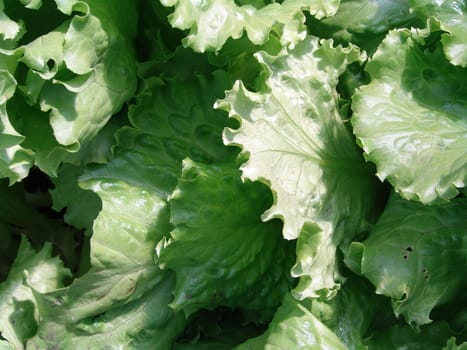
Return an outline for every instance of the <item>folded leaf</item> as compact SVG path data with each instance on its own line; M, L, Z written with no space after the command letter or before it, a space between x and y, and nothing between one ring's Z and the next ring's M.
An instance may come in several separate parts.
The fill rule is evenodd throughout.
M182 175L175 190L170 199L171 215L171 222L175 227L168 242L161 248L159 263L163 268L170 268L178 274L174 300L171 305L176 310L183 309L187 316L203 308L212 309L221 306L226 306L258 312L268 318L279 304L283 295L288 289L288 272L293 261L293 246L282 239L280 222L274 221L263 223L260 218L261 214L270 203L271 196L267 187L261 184L248 182L242 183L239 170L233 161L211 165L198 164L186 159L184 163Z
M86 3L81 1L73 1L71 6L79 6L79 14L73 17L65 34L63 45L63 59L67 69L79 75L69 80L56 79L53 84L48 84L44 86L40 101L42 111L50 111L50 120L56 139L60 144L69 145L78 142L86 143L103 127L110 117L120 109L125 101L135 92L136 84L135 59L130 44L131 37L125 37L119 29L120 21L125 18L135 21L134 4L129 1L119 0L117 4L104 3L90 0Z
M304 38L306 34L306 29L304 25L305 17L301 10L308 10L311 14L320 18L334 14L339 6L339 0L322 0L318 1L302 0L285 0L282 4L273 3L263 6L255 7L254 1L244 1L242 7L232 0L210 0L203 2L196 2L184 0L162 0L162 5L169 7L175 6L174 13L169 16L169 21L173 27L181 29L190 29L190 33L183 43L187 46L191 46L195 51L203 52L207 50L219 51L230 37L234 39L240 38L245 30L250 41L255 44L262 44L266 42L270 31L277 31L283 45L291 44L292 46Z
M269 73L264 91L250 92L238 81L225 99L217 102L217 107L228 111L229 115L241 122L238 129L229 128L224 131L224 142L229 145L239 145L250 158L241 167L243 178L263 182L270 186L274 194L274 205L262 215L264 221L280 217L284 222L283 236L287 239L297 239L297 262L292 271L293 277L302 277L295 293L299 298L316 297L319 293L330 297L335 291L338 275L335 258L336 248L342 241L344 235L351 237L367 227L377 212L378 184L373 175L371 167L366 165L340 113L338 95L335 89L340 75L349 63L364 59L355 47L333 47L332 41L320 41L316 38L310 37L284 56L273 57L261 52L256 56Z
M467 8L465 2L453 0L443 0L439 1L431 0L410 0L409 4L415 13L425 20L432 18L437 22L439 27L443 32L441 41L443 45L443 50L447 58L452 64L467 67Z
M446 204L435 206L425 206L419 203L404 200L394 195L377 223L372 229L368 238L362 242L353 242L349 260L359 268L359 272L371 281L376 287L376 293L392 297L395 314L404 316L408 323L415 325L421 325L431 322L430 313L434 307L451 300L466 287L462 272L467 267L465 257L467 225L466 213L467 209L467 200L463 198L456 199Z
M420 37L414 32L407 30L391 31L365 68L371 77L371 83L363 87L352 97L354 114L352 122L358 141L365 151L366 158L376 164L378 177L382 180L387 179L403 197L418 200L426 204L443 202L455 197L459 191L455 187L465 187L467 176L467 154L465 150L467 146L467 98L467 90L466 86L467 70L453 66L445 59L438 46L434 51L427 50L419 43Z
M40 316L33 294L32 288L43 293L54 290L63 286L64 279L70 277L70 271L64 267L62 261L56 257L52 257L52 245L49 243L45 244L39 252L35 252L25 237L23 236L17 256L12 266L6 281L0 284L0 308L2 311L0 314L0 331L2 335L14 348L19 350L23 349L27 339L33 336L37 329Z
M350 275L335 297L328 301L324 301L317 299L311 300L311 312L343 342L349 350L357 350L366 349L364 341L374 322L374 318L383 319L385 308L384 298L376 296L370 283L361 278L360 279ZM391 312L390 305L388 302L387 304L389 312Z
M24 138L14 127L11 122L7 107L8 101L12 99L17 87L17 82L12 73L15 69L17 56L13 55L5 55L0 52L0 136L0 178L9 178L10 185L26 177L32 164L33 159L33 155L31 151L24 148L20 145Z
M466 350L467 348L467 342L463 342L462 344L458 345L456 343L455 338L451 338L446 345L442 350Z
M236 347L235 350L260 349L270 350L277 349L294 349L299 345L301 349L318 350L326 349L343 350L348 349L340 341L335 334L331 331L322 323L316 317L289 294L284 297L283 303L276 313L267 330L264 334L256 338L250 339L244 343Z
M35 293L43 321L39 327L37 336L29 342L28 349L42 349L48 347L86 349L90 346L101 348L107 346L112 349L119 349L124 343L128 348L136 349L150 341L159 345L161 349L170 349L171 345L184 323L184 316L173 314L168 305L172 298L173 278L170 274L160 271L154 263L154 247L168 230L168 216L166 204L157 194L116 179L93 177L91 172L82 186L96 191L102 201L102 210L94 223L91 245L91 269L85 274L74 281L69 287L46 294Z
M91 317L72 324L68 323L61 317L64 309L74 314L75 310L67 302L48 304L43 305L43 312L45 319L39 329L39 335L28 342L27 348L33 350L39 350L47 348L70 349L84 350L89 349L119 349L123 346L127 349L146 349L150 348L165 349L171 349L173 341L183 327L184 323L183 317L175 316L168 306L171 296L170 292L173 286L173 276L163 274L159 278L159 282L154 284L146 284L147 292L138 299L102 313L94 313ZM119 296L118 292L125 292L125 290L118 290L112 296L108 294L105 298ZM143 284L147 281L137 281ZM156 278L156 272L152 277ZM127 288L132 286L126 284Z
M133 349L147 348L149 344L159 349L169 349L183 328L185 321L184 313L174 313L169 304L173 298L174 276L170 271L161 271L155 263L155 248L157 243L170 232L169 211L166 200L174 188L181 169L181 160L189 154L207 161L226 154L220 138L221 131L226 119L220 112L209 112L209 107L220 93L216 90L225 84L224 74L215 74L212 79L202 78L185 81L170 80L165 87L160 79L151 81L129 113L133 127L123 127L117 135L117 143L112 159L107 163L91 167L80 177L80 186L96 192L102 201L102 210L94 221L91 243L91 269L65 289L44 295L36 293L44 321L39 329L38 334L30 343L31 349L42 349L47 346L51 347L85 349L89 346L108 346L117 349L123 346ZM206 86L211 87L209 95L201 94ZM222 148L218 153L213 145ZM171 103L175 97L179 103Z
M17 42L5 45L0 55L13 57L15 61L6 68L1 64L0 71L7 70L13 78L20 77L20 82L15 92L15 102L1 107L1 132L9 136L9 145L0 144L0 154L8 153L8 157L1 155L0 177L8 176L12 183L24 178L33 162L43 171L55 177L59 165L72 153L76 152L91 141L109 120L133 94L136 88L136 65L131 41L136 31L136 16L135 5L132 1L119 0L111 6L107 3L92 0L86 1L69 0L57 2L58 10L72 18L68 18L48 5L42 9L39 2L28 2L24 5L50 17L52 26L58 20L58 27L42 34L28 33L19 47ZM4 6L3 1L1 11L19 11L18 16L30 16L30 11L10 3ZM9 34L6 39L19 40ZM17 138L16 144L12 144L13 136Z
M346 0L341 3L338 10L334 16L326 17L318 21L313 18L309 26L312 33L315 35L326 38L331 37L338 41L343 43L350 42L357 45L369 53L373 53L384 38L385 34L391 29L398 27L405 27L411 25L415 26L418 19L416 15L410 12L410 8L406 0L375 0L371 1L353 0Z

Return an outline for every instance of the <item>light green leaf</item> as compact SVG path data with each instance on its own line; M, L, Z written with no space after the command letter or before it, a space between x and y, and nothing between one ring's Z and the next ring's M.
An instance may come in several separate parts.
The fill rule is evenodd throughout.
M407 30L397 30L389 33L387 37L366 67L371 79L371 83L362 87L353 97L354 116L352 122L358 141L365 151L366 158L376 164L378 177L382 180L387 179L402 196L408 199L415 199L425 203L438 203L454 198L458 192L457 187L465 187L467 176L467 154L465 150L467 146L467 91L465 81L467 77L467 70L453 66L445 60L443 53L438 49L432 52L425 50L417 41L417 35Z
M302 277L295 294L299 297L315 297L320 293L330 296L334 293L338 274L335 263L336 249L346 235L350 237L365 229L377 211L378 184L373 176L371 167L366 165L339 111L339 98L335 89L339 76L349 63L364 59L354 47L345 48L332 46L332 41L319 41L315 37L310 37L285 56L273 57L261 52L256 56L269 72L266 91L250 92L238 81L225 98L217 103L217 107L228 111L230 116L241 122L239 129L225 129L224 142L229 145L239 145L250 158L241 167L245 179L262 181L270 186L274 194L274 205L262 215L264 221L280 217L284 222L283 236L287 239L300 239L297 243L297 262L292 271L293 277Z
M409 13L409 7L406 0L378 0L372 1L350 0L344 0L341 4L336 14L328 18L323 18L322 23L326 25L335 26L353 33L366 33L379 34L397 26L401 26L411 22L415 17Z
M57 73L59 69L63 69L63 46L65 38L65 33L69 24L68 22L65 22L56 29L37 38L23 47L24 54L20 59L20 61L25 63L31 70L29 74L35 73L44 80L52 79ZM27 94L26 88L32 89L28 83L25 88ZM37 98L35 98L30 102L37 103Z
M15 94L8 104L7 108L10 119L15 120L19 131L24 137L20 145L31 154L31 161L44 172L53 176L57 175L56 171L59 165L69 154L77 151L80 145L62 146L56 141L51 127L49 122L49 118L47 114L28 104L21 94Z
M11 184L21 180L26 177L32 164L33 158L33 153L29 150L22 147L21 144L24 138L14 127L11 122L7 107L8 102L13 96L16 90L17 84L16 80L10 71L2 68L10 68L8 63L9 59L15 59L15 56L9 57L0 53L0 59L4 60L0 67L0 156L0 178L8 178Z
M20 0L20 1L26 8L33 9L37 10L38 9L42 6L42 0Z
M14 350L13 346L5 340L1 340L0 338L0 350Z
M375 0L371 1L353 0L346 0L341 3L337 12L334 16L326 17L320 20L312 19L309 25L312 34L326 38L331 37L341 43L351 42L357 45L369 53L373 53L379 44L383 39L388 30L398 27L405 27L411 25L415 26L418 19L416 15L411 12L407 0Z
M22 22L18 23L9 18L5 12L5 7L4 0L0 0L0 49L5 49L10 48L11 44L19 40L24 33L24 27Z
M131 46L131 37L125 37L119 29L119 19L126 17L126 22L135 21L134 4L129 1L120 1L118 8L124 14L111 9L115 6L108 3L97 3L90 1L84 8L84 16L74 16L65 34L63 49L63 58L67 68L79 75L74 78L63 80L57 78L54 83L44 86L40 99L40 106L43 111L50 111L50 122L54 131L55 138L61 145L71 145L75 143L88 143L107 122L109 118L121 108L124 102L132 96L136 88L136 74L135 60Z
M229 38L237 39L241 37L245 31L250 41L255 44L262 44L266 42L270 31L277 31L282 43L286 45L294 45L305 37L306 29L304 25L305 17L302 10L306 10L319 18L336 13L340 0L323 0L319 1L301 0L286 0L282 4L273 3L257 8L253 2L247 1L240 7L232 0L214 0L200 1L176 0L162 0L162 5L169 7L175 7L174 13L169 16L169 21L173 27L181 29L190 29L190 33L184 41L184 45L192 47L196 51L203 52L207 50L219 51Z
M131 41L135 33L136 21L135 3L122 0L110 6L108 2L90 1L86 2L71 0L56 2L59 10L73 17L69 20L63 20L64 16L55 12L49 16L63 22L56 28L35 38L27 44L10 51L2 51L2 55L14 57L15 62L4 69L13 76L18 73L16 67L19 62L24 63L17 69L23 71L26 65L26 79L21 78L21 84L16 90L14 103L9 103L7 111L1 111L2 133L8 134L10 140L1 141L12 143L15 136L15 144L0 145L1 158L5 165L0 166L0 176L8 176L12 183L25 177L33 161L43 171L52 176L57 176L57 169L61 162L69 160L70 154L76 153L82 146L86 146L106 124L111 116L120 110L125 102L132 96L136 88L136 65ZM12 125L13 119L5 114L14 114L15 120L14 129Z
M339 350L347 350L346 346L339 340L335 334L322 323L316 317L289 294L287 294L265 333L259 337L250 339L244 343L236 347L235 350L263 349L267 350L284 349L295 349L298 345L301 349L318 350L328 349Z
M376 287L376 293L391 297L395 314L404 316L408 323L415 325L422 325L430 322L430 313L434 307L451 300L466 287L462 272L467 266L465 253L467 228L467 200L463 198L453 200L449 203L436 206L425 206L419 203L405 200L394 195L377 223L372 229L368 238L362 242L356 242L352 244L349 258L350 264L358 267L359 272L371 281Z
M467 342L463 342L462 344L458 345L457 345L454 337L452 338L450 338L448 342L444 348L441 350L466 350L467 348Z
M135 127L125 127L119 132L113 158L107 163L89 168L80 178L80 187L92 190L98 194L102 202L102 210L94 221L91 243L91 269L66 289L43 295L37 294L44 320L36 338L30 344L32 349L42 349L47 346L56 346L60 348L86 349L92 347L118 349L124 346L131 349L142 349L153 346L159 349L169 349L183 327L185 320L183 313L174 313L169 304L173 297L174 277L172 272L162 271L155 264L155 248L157 243L170 232L169 212L166 199L173 190L181 169L181 160L190 152L207 161L226 154L220 138L221 131L226 119L220 112L209 110L213 102L225 85L224 74L218 74L213 78L202 78L185 81L171 81L165 86L157 79L149 84L130 111L130 119ZM218 152L213 145L224 149ZM57 332L60 336L50 337Z
M120 298L125 290L120 288L131 288L141 283L146 286L146 292L134 301L128 302L117 308L113 308L101 313L97 312L85 319L70 323L65 319L64 310L75 315L75 307L80 307L67 298L64 302L58 298L56 302L41 305L45 319L41 325L38 335L28 342L27 349L40 350L48 348L85 350L90 349L135 349L152 349L171 350L173 341L183 328L184 320L181 315L175 316L168 306L174 282L172 276L158 272L152 270L152 280L147 281L139 280L127 280L127 285L121 285L104 296L104 303L109 298ZM94 285L82 284L83 292ZM106 279L111 279L111 275L107 275ZM97 278L105 276L94 276Z
M442 42L445 55L452 64L467 67L467 8L464 1L450 0L410 0L409 4L413 11L421 17L421 18L431 20L432 18L437 22L437 26L443 31L441 42Z
M160 267L173 269L177 274L177 283L174 300L170 305L176 310L183 309L187 316L203 308L212 309L221 306L255 311L268 317L279 304L283 295L288 289L288 271L293 262L293 246L282 239L280 222L276 221L265 223L261 222L260 216L270 203L272 197L267 187L261 184L248 182L242 183L239 170L234 162L218 163L214 165L205 165L185 159L182 175L175 190L170 199L171 215L171 222L175 227L170 238L161 249L159 260Z
M170 349L171 344L183 325L185 318L173 314L168 305L172 298L173 278L170 274L160 271L154 263L154 249L156 244L168 231L168 215L166 203L154 192L111 178L103 179L90 173L81 185L96 192L102 200L102 210L94 223L91 245L91 270L73 282L69 287L46 294L35 293L43 321L39 327L38 334L27 346L32 349L41 349L54 346L61 348L86 349L91 346L104 349L106 345L113 349L118 349L124 345L132 349L139 349L140 344L151 341L159 345L161 349Z
M3 337L7 339L14 348L19 350L24 349L24 345L27 339L33 336L36 332L39 320L39 314L33 294L32 288L44 293L54 290L63 286L63 280L71 275L69 270L64 267L60 259L56 257L52 257L52 244L46 243L39 252L35 252L25 237L23 236L16 258L10 270L7 280L0 284L0 308L2 311L0 315L0 331Z

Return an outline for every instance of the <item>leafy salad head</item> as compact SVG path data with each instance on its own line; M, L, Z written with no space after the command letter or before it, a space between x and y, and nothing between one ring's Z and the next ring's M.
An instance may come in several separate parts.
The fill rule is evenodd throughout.
M347 0L285 0L280 2L257 0L216 0L196 1L0 0L0 285L0 350L87 349L356 349L467 349L467 321L464 272L467 267L467 8L464 1L445 0L373 1Z

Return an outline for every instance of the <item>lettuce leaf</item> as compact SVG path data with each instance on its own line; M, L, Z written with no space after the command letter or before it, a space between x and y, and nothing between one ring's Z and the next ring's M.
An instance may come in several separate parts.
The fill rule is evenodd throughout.
M0 284L0 307L2 311L0 315L0 329L2 336L6 338L11 346L19 350L23 349L27 340L34 335L37 329L41 314L38 312L36 301L33 295L34 290L44 293L63 287L65 279L71 276L70 271L64 267L62 261L56 257L52 257L52 243L45 244L38 253L33 249L27 239L23 235L18 253L9 273L7 281Z
M465 252L466 220L467 200L463 198L456 199L447 204L435 206L425 206L419 203L405 200L394 194L376 225L372 229L366 241L352 243L348 262L358 272L370 280L376 286L376 293L391 297L395 315L403 315L410 325L422 325L431 322L430 313L434 307L455 299L465 287L465 280L459 272L466 268Z
M436 1L432 0L410 0L409 3L414 12L422 18L428 21L428 25L432 29L438 28L443 31L441 41L445 55L452 64L464 67L467 67L467 8L465 2L461 1L449 0Z
M387 179L404 198L420 201L427 204L441 203L453 198L458 194L457 188L465 186L467 177L467 140L465 136L467 132L467 90L464 83L467 76L467 70L452 65L446 60L438 45L432 51L422 44L423 37L418 35L416 31L396 30L390 32L382 44L365 67L371 78L371 82L358 90L352 98L354 114L352 120L353 130L365 152L366 158L376 164L378 177L382 180Z
M57 1L58 10L69 16L56 28L25 43L17 39L15 43L1 50L0 55L12 63L0 68L0 73L7 76L4 97L0 103L1 124L0 131L9 137L2 143L1 152L9 154L1 157L3 165L0 169L2 176L8 176L13 183L26 177L29 169L34 163L51 176L56 176L59 164L92 140L108 121L134 93L136 88L136 63L131 41L136 31L136 14L134 4L130 1L119 0L118 5L110 6L98 1L70 1ZM33 8L46 15L51 7L42 8L36 3ZM13 77L25 75L19 82Z
M0 349L163 349L189 350L198 349L464 349L467 342L465 281L466 191L466 33L464 1L447 0L192 0L0 0L0 289Z
M263 318L267 319L271 316L289 287L287 275L293 260L293 246L282 239L280 222L261 223L260 216L270 202L270 192L264 185L249 182L241 183L240 172L233 161L211 165L198 164L186 159L183 164L183 171L176 188L170 198L171 222L175 228L171 233L171 237L160 249L159 265L164 268L169 268L177 272L177 285L174 292L175 297L171 305L175 310L182 310L188 315L202 308L211 309L221 306L227 306L256 312Z
M256 45L263 44L267 41L270 32L276 32L281 39L282 44L293 46L306 36L305 17L302 10L307 10L313 15L320 18L334 14L339 6L339 0L322 0L318 1L300 0L286 0L281 4L274 2L262 5L262 1L244 1L240 6L232 0L211 0L196 2L184 0L162 0L162 5L169 7L174 7L174 13L169 16L169 21L173 27L181 29L190 29L190 33L184 40L184 45L191 47L196 51L201 52L208 50L219 51L229 38L239 39L245 31L250 41Z
M229 128L224 131L224 142L229 145L241 146L249 160L241 166L243 178L263 182L270 186L274 194L274 204L261 216L264 221L279 217L284 223L283 234L286 239L297 239L297 261L292 270L292 276L301 278L295 293L298 298L315 297L321 294L329 297L336 293L338 274L335 257L336 249L346 235L350 237L366 229L376 214L378 185L373 176L372 168L366 165L340 112L338 95L335 89L340 75L349 63L365 59L355 47L333 47L332 41L320 41L316 38L309 37L286 55L274 57L260 51L256 56L269 73L264 91L254 92L248 91L241 82L236 82L233 89L227 93L226 98L217 102L217 107L228 111L230 116L238 120L241 126L237 129Z
M342 350L346 349L345 345L339 340L335 334L331 331L297 300L288 293L284 298L283 302L277 311L267 331L259 337L250 339L244 343L234 348L235 350L252 349L284 349L293 348L299 345L303 348L313 350L329 349Z

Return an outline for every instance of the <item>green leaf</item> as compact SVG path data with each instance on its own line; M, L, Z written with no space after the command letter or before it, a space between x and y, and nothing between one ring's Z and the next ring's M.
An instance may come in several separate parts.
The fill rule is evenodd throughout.
M373 1L347 0L343 1L335 15L322 20L323 24L341 28L353 33L369 33L376 34L384 32L392 28L404 25L413 21L413 16L409 12L409 8L406 1L400 0L379 0Z
M24 33L24 27L22 22L18 23L9 18L5 11L5 7L4 0L0 0L0 49L10 48L11 44L19 40Z
M16 349L24 349L24 345L27 339L33 336L36 332L39 320L39 314L33 294L32 288L41 292L45 293L63 286L63 280L70 276L70 271L64 267L60 259L56 257L52 257L52 245L49 243L44 245L39 252L34 251L27 239L23 235L17 256L10 270L7 280L0 284L0 307L2 311L0 315L0 330L3 337L7 339L12 346Z
M123 127L117 136L117 143L112 159L107 163L91 167L79 178L79 185L98 194L102 202L102 209L94 222L91 243L91 270L73 282L68 288L44 295L37 294L44 320L35 338L30 345L32 349L42 349L47 346L61 348L86 349L97 344L115 349L125 346L131 349L154 347L168 350L183 328L185 320L183 313L174 313L168 304L173 300L174 277L172 272L162 271L155 264L155 249L157 242L170 233L169 210L166 199L173 190L181 170L181 161L189 152L208 161L227 154L219 136L226 119L221 113L209 109L225 83L224 74L216 74L211 78L200 78L186 81L169 81L165 87L159 79L148 82L148 86L130 112L130 119L134 127ZM213 145L223 149L218 152Z
M452 338L450 338L448 342L444 348L441 350L466 350L467 348L467 342L463 342L462 344L458 345L457 345L454 337Z
M467 9L466 5L463 1L449 0L443 0L439 1L431 0L410 0L409 3L414 12L424 19L433 19L437 22L437 26L443 31L442 38L443 50L447 58L452 64L467 67Z
M42 349L48 347L86 349L93 344L102 348L106 345L113 349L119 348L124 344L133 349L138 349L141 343L152 341L160 345L160 349L169 349L184 321L183 317L174 315L167 305L172 298L170 291L173 287L173 276L160 271L154 263L154 249L156 244L168 231L168 215L166 203L155 193L116 179L103 179L90 172L80 185L96 192L102 200L102 210L94 223L91 245L91 270L73 282L69 287L46 294L35 293L43 320L38 331L38 336L27 346L33 349Z
M366 158L376 164L378 177L382 180L387 179L403 197L420 201L427 204L443 202L455 197L458 193L457 187L465 187L467 177L467 140L465 136L467 132L467 91L465 83L467 76L467 70L453 66L447 62L439 48L431 52L426 50L419 44L417 35L407 30L397 30L390 33L365 68L371 77L371 83L363 87L352 97L354 114L352 122L358 141L364 150Z
M32 152L24 148L20 145L24 138L13 126L7 109L7 105L15 93L17 86L17 82L12 73L15 68L16 55L4 55L0 53L0 85L0 178L9 178L10 185L26 177L32 164L33 158Z
M171 215L171 222L175 227L168 242L161 247L159 261L160 267L173 269L177 274L177 282L174 301L170 305L176 310L183 309L187 316L202 308L211 309L220 306L250 310L269 316L280 303L283 295L288 289L288 271L293 261L293 246L282 239L280 222L276 221L265 223L261 222L260 216L270 203L271 196L267 187L261 184L248 182L242 183L239 170L234 162L220 163L213 165L205 165L185 159L182 175L175 190L170 199Z
M459 272L467 267L465 257L465 236L467 232L467 222L466 218L467 202L465 198L456 199L446 204L435 206L425 206L419 203L405 200L394 195L377 223L372 229L368 238L362 242L352 243L350 258L352 264L359 267L359 272L371 281L376 287L376 293L391 297L395 314L404 316L408 323L415 325L422 325L430 322L430 313L434 307L454 299L465 287L464 277Z
M29 75L36 73L43 80L49 80L53 78L61 68L63 70L63 47L65 39L65 33L70 22L66 21L56 29L41 36L26 45L22 49L23 55L20 59L20 61L26 64L30 69ZM30 91L37 90L32 88L32 81L27 82L26 87L23 88L26 95L30 95ZM32 104L37 102L37 97L41 89L38 89L39 91L35 93L31 99Z
M217 102L217 107L228 111L229 115L241 122L238 129L225 129L224 142L229 145L241 146L250 159L241 166L243 178L262 181L270 186L274 194L274 205L262 215L264 221L280 217L284 222L283 236L287 239L299 239L297 243L297 262L292 271L293 277L302 277L295 294L299 297L315 297L321 293L330 297L335 291L338 274L336 267L336 248L346 236L351 237L365 229L377 213L378 185L371 168L366 165L340 113L338 95L335 89L339 76L350 62L358 61L364 58L354 47L345 48L332 46L332 41L320 41L316 38L310 37L284 56L273 57L261 52L256 56L270 74L266 81L267 91L249 92L240 81L227 94L226 98Z
M119 21L123 16L116 13L108 3L98 3L91 0L81 16L74 16L65 34L63 46L63 57L66 68L79 75L71 79L56 79L53 84L45 84L40 100L40 106L43 111L50 111L50 121L57 141L64 145L70 145L77 142L85 143L92 139L105 124L111 116L119 110L127 99L132 96L136 88L136 74L135 59L130 44L130 37L123 36L119 29ZM129 18L135 19L134 9L132 3L128 1L120 1L118 8Z
M341 4L337 12L334 16L327 17L320 20L311 19L309 27L313 34L324 38L331 37L343 44L349 42L355 44L364 49L369 53L373 53L384 37L388 30L398 27L403 27L416 24L417 16L411 12L406 0L375 0L371 1L351 0L344 0Z
M88 190L84 190L78 186L78 178L82 173L82 168L69 164L64 164L59 170L57 178L52 179L55 187L50 193L52 197L53 205L53 209L59 212L66 207L66 212L64 216L65 222L79 229L85 229L90 237L94 219L96 218L101 208L101 202L96 194Z
M368 349L375 350L437 350L444 346L448 338L452 336L452 331L445 322L439 322L424 326L420 330L416 330L407 325L396 325L374 332L366 341Z
M335 297L328 301L324 301L317 299L311 300L311 312L341 340L349 350L357 350L366 349L364 340L368 332L371 332L374 318L382 319L384 302L383 298L375 295L372 286L366 280L353 276L349 276Z
M91 141L105 125L111 116L120 110L125 102L133 95L136 89L136 65L132 44L132 40L136 30L136 11L134 2L121 0L115 5L94 1L87 2L71 0L56 2L59 10L73 17L68 20L62 14L56 19L62 21L58 27L41 35L34 33L27 37L33 38L28 44L9 50L2 50L2 57L12 56L9 60L15 59L14 64L1 68L11 75L5 82L13 81L16 87L15 77L20 76L20 83L15 93L15 103L9 103L6 110L0 100L1 132L8 136L0 145L0 176L9 178L12 183L25 177L33 162L49 175L56 176L58 165ZM17 15L28 18L32 14L21 8ZM54 22L58 11L50 15ZM55 10L48 8L39 12Z
M152 280L147 281L137 280L127 280L128 284L119 286L121 288L130 288L142 283L146 288L146 292L135 300L102 312L97 312L85 319L70 323L63 314L64 310L74 315L80 306L65 297L65 300L57 299L49 304L42 304L45 319L39 330L39 335L28 342L27 348L33 350L40 350L48 348L85 350L90 348L95 349L142 349L155 348L163 350L172 348L173 341L184 326L184 317L175 316L168 306L173 286L173 276L152 271ZM104 296L104 304L108 298L120 298L126 289L111 290L113 291ZM93 284L82 284L83 292ZM112 279L111 275L107 275L106 279ZM85 304L80 307L85 309ZM105 276L94 276L97 278Z
M50 218L41 211L49 205L50 199L47 192L35 191L27 191L23 183L19 183L9 187L5 181L0 181L0 197L2 200L0 203L0 236L3 243L0 249L1 259L1 275L3 276L7 272L10 264L3 265L5 261L11 263L17 252L21 235L25 235L35 249L40 249L44 244L44 242L53 242L55 250L59 253L66 266L75 271L78 261L78 255L81 253L74 235L76 231L69 227L63 225L63 221L56 218Z
M317 350L328 349L343 350L348 349L340 341L335 334L322 323L316 317L289 294L287 294L284 299L282 304L276 313L267 330L264 334L256 338L252 338L235 348L235 350L262 349L268 350L279 349L295 349L298 345L302 349Z
M277 31L282 43L286 45L294 45L305 37L306 29L304 25L305 17L301 10L307 10L318 18L331 15L337 11L340 1L336 0L311 1L307 0L285 0L282 4L273 3L256 8L253 1L247 1L242 6L238 6L233 0L211 0L196 2L184 0L162 0L162 5L169 7L175 7L174 13L169 16L169 20L172 26L183 30L190 29L189 35L184 41L184 45L192 47L195 51L202 52L208 50L219 51L229 38L237 39L241 37L245 31L250 41L258 45L267 42L270 31Z
M47 114L28 104L26 100L20 94L16 94L11 100L7 107L9 117L16 122L18 130L25 137L21 144L31 155L31 164L34 160L34 164L44 172L49 175L56 176L57 169L60 163L71 153L75 153L79 149L79 145L63 146L58 143L55 138Z
M1 340L0 338L0 350L14 350L13 346L5 340Z

